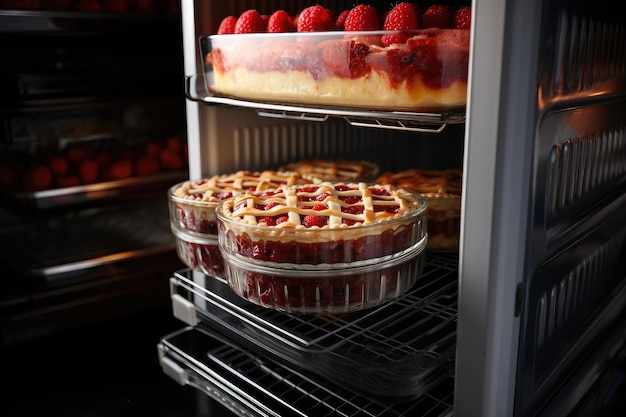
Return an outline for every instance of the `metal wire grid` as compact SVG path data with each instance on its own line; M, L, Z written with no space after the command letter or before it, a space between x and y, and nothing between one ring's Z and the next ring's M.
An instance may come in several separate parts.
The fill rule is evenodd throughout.
M398 348L408 345L421 325L428 325L421 333L433 333L437 328L432 326L433 322L448 323L456 320L458 253L428 252L426 259L426 264L421 277L413 288L404 295L378 308L344 315L294 315L257 306L240 298L227 288L224 280L207 278L205 287L194 282L191 271L185 270L176 272L177 284L173 291L191 300L199 296L208 302L206 311L202 311L210 320L221 317L224 313L235 316L253 324L255 329L267 336L285 342L300 350L312 352L331 351L347 343L356 343L355 339L363 338L380 340L384 344Z
M456 341L457 285L457 253L433 253L428 256L423 275L409 293L379 308L342 316L309 316L293 315L260 307L246 301L234 294L223 281L206 278L205 288L190 280L185 272L177 273L178 280L173 290L191 301L198 295L207 302L196 308L201 325L226 335L256 352L341 382L361 393L372 393L379 399L408 399L434 386L451 373L451 368L447 367L452 360Z
M283 364L250 353L222 339L215 339L210 335L196 329L186 330L195 334L194 342L208 347L206 354L196 359L197 363L192 366L185 365L188 379L192 385L219 401L240 416L262 415L271 416L310 416L321 417L340 416L347 417L402 416L417 415L425 417L432 417L445 415L451 413L453 397L453 377L448 377L435 387L414 400L401 403L385 403L358 394L310 372L294 370ZM163 342L167 347L164 351L178 358L175 336L169 340L167 336Z

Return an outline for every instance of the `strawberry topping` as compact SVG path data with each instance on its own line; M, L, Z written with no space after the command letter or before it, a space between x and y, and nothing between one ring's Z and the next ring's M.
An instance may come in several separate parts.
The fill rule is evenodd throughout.
M448 29L452 27L453 9L448 6L440 5L433 5L427 9L422 18L422 26L424 29L429 28L433 28Z
M380 29L380 21L378 11L373 7L362 4L356 6L349 11L344 23L344 31L375 31Z
M411 3L402 2L395 6L386 16L383 26L383 30L416 30L419 28L418 21L418 17L416 16L415 9ZM395 43L404 43L409 36L408 34L395 34L393 35L383 35L381 41L384 46L388 46Z
M260 15L258 11L254 9L250 9L242 13L237 20L234 33L238 34L247 33L257 33L266 32L267 28L267 21Z
M300 14L297 21L297 32L308 32L329 31L334 29L335 22L330 12L325 8L319 5L316 5L305 8Z
M269 17L267 32L272 33L296 32L296 26L291 16L284 10L278 10Z
M237 20L237 18L231 15L226 17L222 20L218 29L217 34L231 34L235 33L235 27Z
M462 7L457 9L454 15L453 24L453 29L462 29L469 30L471 25L471 7Z

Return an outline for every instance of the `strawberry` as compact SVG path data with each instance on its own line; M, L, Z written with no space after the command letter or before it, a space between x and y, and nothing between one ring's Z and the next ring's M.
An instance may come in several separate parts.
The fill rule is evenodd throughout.
M235 27L237 20L237 18L231 15L224 18L221 22L218 29L217 34L231 34L235 33Z
M364 4L360 4L351 9L346 18L344 24L344 30L349 31L374 31L380 29L380 22L377 10L373 7Z
M346 18L350 12L350 10L343 10L339 15L335 21L335 29L340 31L344 30L344 23L346 19Z
M392 8L386 16L383 26L383 30L415 30L419 29L418 21L418 17L416 16L415 9L411 3L403 2ZM381 40L384 46L388 46L395 43L404 43L409 36L406 34L394 34L392 35L383 35Z
M442 5L433 5L427 9L422 18L422 26L424 29L429 28L433 28L448 29L452 27L453 12L451 7Z
M237 34L250 33L255 33L266 32L267 26L266 22L259 13L256 9L250 9L243 12L239 17L235 25L235 32L233 32Z
M298 18L297 23L297 32L310 32L329 31L334 29L334 21L331 15L327 9L319 5L315 5L303 9Z
M296 32L296 26L293 21L290 15L284 10L277 10L270 16L268 21L267 32L271 33Z
M471 25L471 7L461 7L456 10L454 15L453 22L453 29L464 29L469 30Z

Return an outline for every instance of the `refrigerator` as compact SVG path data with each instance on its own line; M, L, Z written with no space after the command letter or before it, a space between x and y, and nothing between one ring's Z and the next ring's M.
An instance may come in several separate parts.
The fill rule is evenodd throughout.
M184 91L180 88L183 71L180 13L167 7L164 2L150 9L127 6L114 11L98 2L22 2L2 1L0 7L0 263L3 279L0 301L0 347L12 346L59 334L66 334L118 317L159 306L167 307L169 300L167 280L171 270L184 266L177 256L168 221L165 192L171 182L186 178ZM169 166L157 161L169 139L180 151ZM148 72L145 63L157 55L169 62Z
M162 370L181 385L188 385L236 415L517 416L598 415L622 384L626 331L625 235L626 181L626 22L610 2L526 1L473 0L472 15L467 103L463 112L422 113L384 112L223 99L205 90L202 77L201 37L216 33L221 18L255 8L264 14L282 8L294 14L313 2L296 1L181 2L190 178L281 165L298 158L351 156L374 159L385 170L455 167L464 171L459 252L428 252L423 276L402 302L349 317L306 317L259 308L233 295L224 281L188 268L173 273L170 282L173 314L188 326L163 337L157 347ZM419 386L412 398L391 398L404 380ZM339 2L318 2L340 11Z

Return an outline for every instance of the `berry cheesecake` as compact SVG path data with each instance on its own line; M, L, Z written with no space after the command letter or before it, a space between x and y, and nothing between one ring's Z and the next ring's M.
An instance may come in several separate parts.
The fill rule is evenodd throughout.
M462 171L457 169L441 170L431 170L410 169L398 172L388 172L376 179L376 183L393 185L393 186L418 192L426 201L428 205L428 248L442 250L458 250L459 240L461 207Z
M379 172L379 166L373 162L365 161L355 161L344 159L336 159L332 160L326 159L305 159L290 163L279 169L279 172L296 172L304 177L314 181L357 182L366 182L373 181Z
M466 102L470 36L468 30L432 28L408 32L388 31L354 32L344 31L258 34L258 33L214 35L208 37L209 51L205 56L205 70L211 91L216 94L252 100L327 105L386 110L405 110L462 109ZM403 36L407 41L383 46L383 36Z
M314 313L347 312L374 306L400 296L414 284L421 272L426 241L426 204L419 194L382 185L359 183L341 183L324 182L317 184L290 186L284 185L273 190L243 193L223 202L217 209L219 247L223 256L226 279L237 294L250 301L266 307L298 313Z

